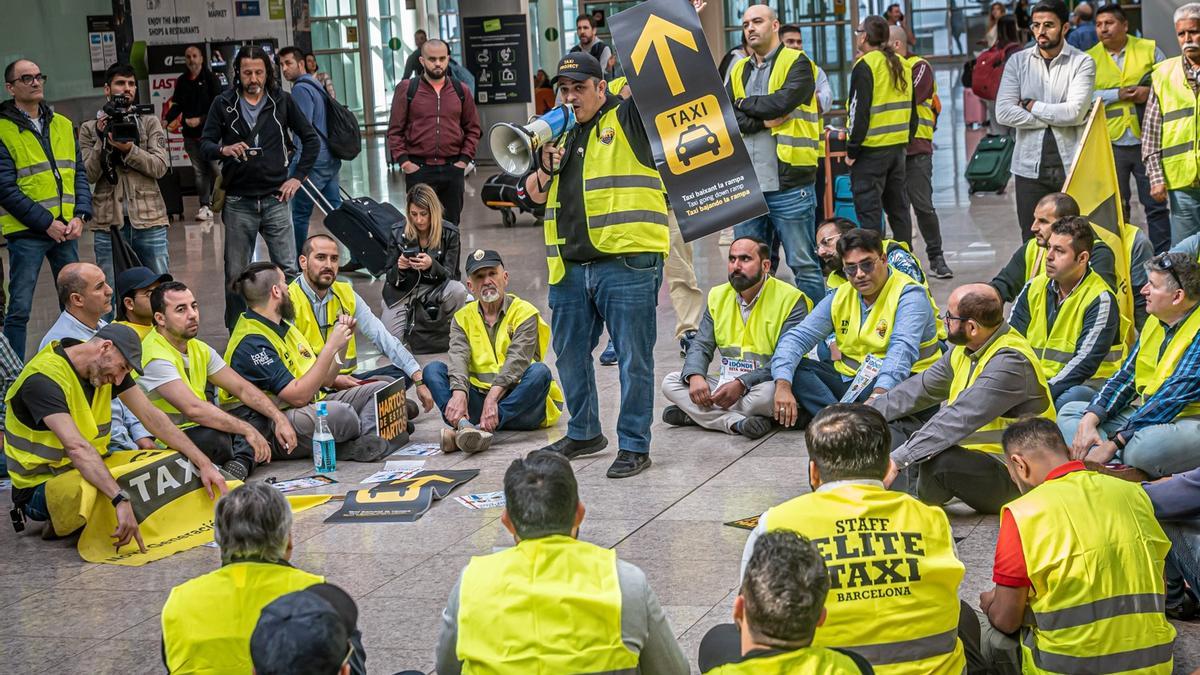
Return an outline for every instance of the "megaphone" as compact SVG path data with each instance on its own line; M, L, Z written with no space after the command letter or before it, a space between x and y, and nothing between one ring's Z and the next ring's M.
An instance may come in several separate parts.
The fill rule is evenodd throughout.
M533 117L524 125L517 125L509 123L494 124L489 133L489 141L493 156L503 171L511 175L521 176L526 174L534 168L537 155L542 145L555 141L573 128L576 123L573 105L560 105L540 116Z

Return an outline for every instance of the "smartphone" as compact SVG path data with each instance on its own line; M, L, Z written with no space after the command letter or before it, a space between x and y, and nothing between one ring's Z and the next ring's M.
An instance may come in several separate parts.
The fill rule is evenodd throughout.
M248 147L245 151L245 156L248 158L257 158L263 155L263 149L260 147Z

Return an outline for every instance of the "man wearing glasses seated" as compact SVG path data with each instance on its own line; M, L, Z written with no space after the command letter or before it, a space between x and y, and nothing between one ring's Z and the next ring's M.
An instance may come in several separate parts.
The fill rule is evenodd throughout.
M1141 290L1149 316L1133 349L1118 370L1091 401L1066 404L1058 423L1065 439L1072 447L1072 458L1104 463L1116 460L1139 471L1129 478L1156 478L1197 468L1200 458L1195 451L1200 425L1200 351L1200 312L1195 311L1200 299L1200 266L1192 256L1182 253L1164 253L1147 262L1148 282Z
M941 353L936 316L927 291L918 281L887 264L881 235L876 230L854 229L842 235L836 246L847 282L825 296L808 316L779 340L771 361L771 374L776 383L775 406L776 419L785 426L801 426L824 407L848 397L859 401L884 393L914 373L920 373L936 361ZM830 361L803 357L832 333L836 349ZM861 385L850 391L858 374Z
M916 473L916 496L928 504L941 505L956 496L979 513L998 513L1001 506L1020 495L1006 468L1000 437L1009 424L1026 415L1054 418L1055 411L1047 381L1039 361L1028 341L1004 321L1002 300L994 288L986 284L970 284L956 288L950 296L944 319L953 349L937 359L935 363L871 402L887 419L895 440L903 440L890 454L900 472ZM937 410L925 422L913 415L932 408Z

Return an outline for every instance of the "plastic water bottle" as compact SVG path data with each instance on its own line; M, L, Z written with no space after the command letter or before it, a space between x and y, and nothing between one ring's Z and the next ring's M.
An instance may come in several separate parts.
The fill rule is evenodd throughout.
M334 439L329 429L326 402L317 402L316 407L317 414L313 438L313 456L316 473L330 473L336 471L336 449Z

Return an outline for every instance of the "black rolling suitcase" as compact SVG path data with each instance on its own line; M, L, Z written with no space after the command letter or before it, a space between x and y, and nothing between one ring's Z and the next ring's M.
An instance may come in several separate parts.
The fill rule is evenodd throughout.
M382 276L387 270L387 250L392 241L393 227L404 220L402 213L389 203L380 203L368 197L352 197L342 189L343 203L335 209L307 178L302 184L302 188L314 203L325 215L324 224L331 234L350 250L352 259L358 262L375 277Z
M157 181L169 217L178 217L182 218L184 211L180 179L179 175L173 168L168 168L167 172Z
M515 209L518 213L527 211L517 196L523 176L513 176L506 173L500 173L487 178L480 191L481 201L488 207L501 212L502 222L505 227L514 227L516 219ZM544 214L544 207L540 207L530 211L539 221Z

